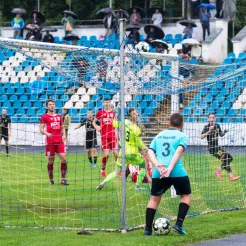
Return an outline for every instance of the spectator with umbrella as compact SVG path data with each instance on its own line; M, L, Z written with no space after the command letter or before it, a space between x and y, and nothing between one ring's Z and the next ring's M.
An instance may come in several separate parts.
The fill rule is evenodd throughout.
M79 38L77 35L73 34L68 34L68 35L64 37L64 40L68 41L72 41L72 43L73 45L77 45L77 40L78 42Z
M137 11L141 10L143 11L142 9L138 7L134 7L132 10L132 12L130 16L130 24L133 25L139 25L141 21L141 17L139 12Z
M36 41L41 41L42 39L42 34L40 32L42 23L44 23L46 19L44 15L40 12L35 10L34 9L31 16L32 20L31 23L38 26L39 28L34 29L33 32L34 36Z
M41 38L39 36L37 40L36 38L38 33L40 34L40 31L37 31L41 28L38 25L34 24L27 24L29 25L25 25L27 26L24 28L28 30L28 34L27 32L25 40L41 41L40 40L42 39L42 35ZM36 33L36 37L35 35Z
M182 49L182 53L180 54L180 58L186 60L190 60L191 56L191 52L193 44L194 45L199 45L199 42L197 40L193 39L189 38L191 39L186 39L181 42L182 46L183 45Z
M140 35L139 32L140 26L136 25L130 25L132 24L128 25L126 28L126 31L130 31L130 32L127 38L126 44L132 44L134 46L139 43L140 39Z
M15 40L17 38L15 37L21 36L22 32L23 29L25 24L23 19L22 16L22 15L26 13L26 11L24 9L16 8L12 10L12 13L17 15L15 16L17 17L14 17L11 23L11 25L14 29L14 31L13 36Z
M196 23L190 20L182 20L184 21L180 21L179 24L185 26L185 27L183 31L184 35L184 39L188 38L192 38L193 32L193 28L198 26L195 24Z
M210 21L211 15L209 9L208 9L204 7L203 9L202 7L202 12L200 17L200 21L202 26L203 32L203 39L205 42L206 34L206 30L209 37L210 33Z
M103 20L104 26L106 30L105 35L107 37L112 33L115 25L115 13L112 8L104 8L100 10L96 13L96 15L103 14L105 15Z
M162 40L158 39L156 40L151 41L151 46L156 49L156 53L164 53L164 50L168 50L168 46L166 42Z
M65 10L64 12L63 10L64 16L61 21L62 24L64 25L65 37L69 34L71 34L73 29L74 19L77 19L78 18L76 14L72 11L68 10Z
M152 16L152 21L154 25L162 27L161 26L161 24L163 20L163 17L161 13L160 12L160 8L156 7L155 10L155 12Z
M49 33L52 32L56 32L57 30L56 28L50 27L45 27L40 31L42 32L46 32L45 36L44 36L42 41L45 42L50 43L54 43L54 38L52 34Z
M145 41L150 44L150 42L156 39L163 39L165 35L161 27L151 24L144 26L144 30L147 35L147 36Z

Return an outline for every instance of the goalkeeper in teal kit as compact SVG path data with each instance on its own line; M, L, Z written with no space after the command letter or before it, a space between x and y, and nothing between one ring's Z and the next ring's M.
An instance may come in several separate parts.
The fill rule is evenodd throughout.
M145 164L145 160L143 156L145 152L146 154L147 148L140 137L141 133L141 129L136 124L138 117L136 110L132 108L130 108L128 112L129 116L129 121L127 118L125 121L126 134L125 138L126 144L125 151L126 159L126 163L130 163L135 166L139 165L141 169L140 170L138 174L138 176L136 184L136 190L140 190L144 189L141 185L144 178L146 174ZM118 157L118 158L116 162L116 166L115 171L114 171L108 175L104 181L97 187L97 190L101 190L106 184L110 182L121 173L122 165L122 155L121 150ZM114 128L120 128L120 123L116 120L114 120L113 123Z

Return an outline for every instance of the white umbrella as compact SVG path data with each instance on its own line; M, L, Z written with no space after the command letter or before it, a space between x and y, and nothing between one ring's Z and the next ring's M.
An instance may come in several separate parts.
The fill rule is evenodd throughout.
M200 44L197 40L190 38L186 39L185 39L180 43L185 44L198 45Z

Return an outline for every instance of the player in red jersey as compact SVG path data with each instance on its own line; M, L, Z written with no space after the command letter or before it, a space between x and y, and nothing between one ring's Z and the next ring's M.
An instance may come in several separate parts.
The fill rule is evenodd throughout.
M50 184L54 185L53 174L53 167L55 158L55 154L59 155L61 162L60 168L61 172L62 179L60 183L63 185L68 185L66 178L67 166L65 146L64 142L66 141L66 137L65 130L62 119L62 116L55 113L55 103L53 100L49 100L46 104L47 110L46 114L42 115L40 124L39 128L41 134L46 135L46 156L48 159L48 163L47 167L50 181Z
M98 111L94 119L93 124L94 128L101 133L101 140L103 153L101 174L102 178L107 176L105 171L109 154L109 151L112 150L114 154L115 160L116 160L118 156L117 143L117 138L115 129L112 124L112 123L116 116L114 111L111 108L111 104L109 99L104 99L104 109ZM99 127L96 123L99 119L100 121L100 125Z

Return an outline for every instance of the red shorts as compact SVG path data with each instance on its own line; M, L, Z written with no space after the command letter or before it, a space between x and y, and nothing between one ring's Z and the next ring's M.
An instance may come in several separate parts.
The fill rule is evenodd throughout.
M101 141L102 146L102 150L112 150L117 149L118 145L117 147L117 138L102 138Z
M57 154L62 154L66 153L65 146L63 142L59 143L51 143L46 145L46 157L54 157L56 153Z

